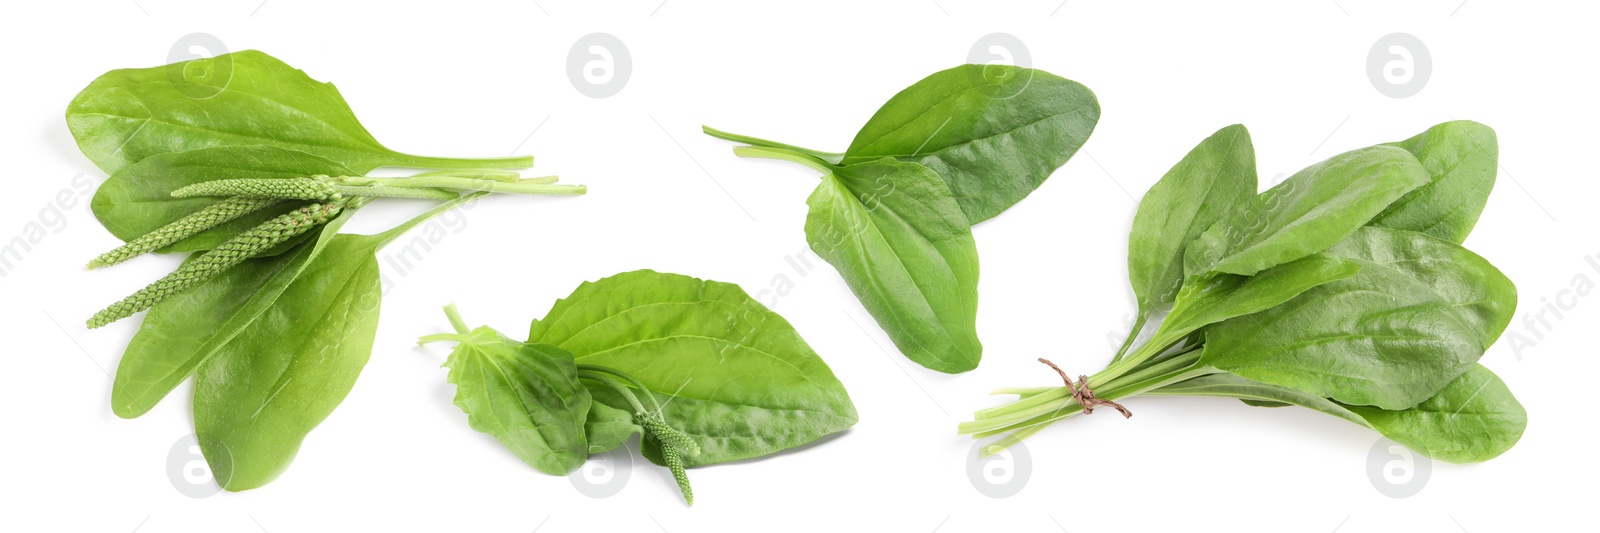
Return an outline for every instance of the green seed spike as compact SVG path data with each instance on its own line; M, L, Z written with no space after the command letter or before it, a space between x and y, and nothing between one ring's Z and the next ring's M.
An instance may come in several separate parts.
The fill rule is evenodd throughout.
M692 507L694 500L693 493L688 479L683 461L678 449L669 444L663 443L662 452L664 461L672 473L688 505Z
M123 245L90 261L86 268L93 269L114 265L182 240L223 223L274 204L282 200L275 198L247 197L234 197L220 201L146 234L129 241Z
M189 185L172 192L172 197L181 198L216 196L246 196L323 201L337 197L338 191L330 182L329 177L321 175L307 178L265 179L227 179L208 181Z
M669 426L660 416L641 412L635 416L640 422L642 426L659 440L691 456L698 456L701 450L698 444L693 438L682 432Z
M186 263L170 274L97 313L86 322L89 328L98 328L152 307L169 296L186 290L248 259L333 218L347 206L343 201L308 205L276 217L234 237L192 261Z

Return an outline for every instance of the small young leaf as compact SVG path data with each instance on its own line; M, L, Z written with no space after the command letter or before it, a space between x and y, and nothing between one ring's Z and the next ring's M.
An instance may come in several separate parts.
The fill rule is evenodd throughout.
M542 472L554 475L565 475L583 464L591 451L586 441L585 422L590 413L591 395L579 382L573 356L564 350L548 344L525 344L506 338L489 327L479 327L463 337L444 365L450 368L448 380L457 387L455 402L466 414L472 429L492 435L527 464Z
M857 134L840 163L860 163L891 157L929 167L945 180L956 202L973 225L991 218L1027 196L1080 148L1099 121L1100 109L1095 95L1085 86L1043 71L1012 66L968 64L938 72L908 87L886 102Z
M1254 153L1248 131L1241 125L1232 125L1219 130L1196 146L1155 184L1140 201L1129 237L1129 275L1141 313L1147 315L1157 307L1173 302L1184 279L1183 251L1187 245L1218 220L1252 198L1256 194L1257 178Z
M844 430L857 421L856 411L843 386L786 320L761 305L735 285L645 270L620 274L580 285L571 295L557 302L543 319L532 323L528 342L552 343L572 353L578 363L600 365L621 371L641 381L663 406L667 424L694 437L702 452L682 459L691 466L758 457L811 442L823 436Z
M1185 256L1186 272L1190 275L1230 274L1247 275L1321 251L1337 243L1354 230L1364 225L1397 199L1428 182L1429 175L1410 153L1395 147L1377 146L1344 153L1302 170L1216 223L1192 243Z
M593 400L584 427L589 455L606 452L624 444L632 435L641 433L643 429L634 418L631 405L614 390L604 386L591 386L585 383Z
M1360 266L1354 262L1318 254L1266 269L1254 276L1221 275L1209 278L1193 278L1190 284L1184 286L1171 313L1165 319L1156 339L1150 344L1164 347L1205 326L1233 318L1259 312L1281 304L1314 287L1353 276L1359 272Z
M1495 131L1487 126L1471 121L1453 121L1440 124L1410 139L1390 144L1407 150L1413 154L1430 173L1432 181L1401 198L1369 223L1374 226L1416 231L1458 244L1464 241L1475 225L1493 187L1498 171L1498 149Z
M864 306L907 358L928 368L947 373L965 372L978 366L982 349L976 333L978 266L976 246L964 215L938 176L924 166L887 159L843 166L826 176L807 202L810 207L805 230L813 251L835 267Z

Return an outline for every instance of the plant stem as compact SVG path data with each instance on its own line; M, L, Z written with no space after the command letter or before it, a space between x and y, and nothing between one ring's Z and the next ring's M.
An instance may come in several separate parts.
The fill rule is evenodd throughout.
M798 163L815 169L826 175L834 171L834 166L827 162L812 155L781 148L746 146L733 148L734 153L741 157L751 157L783 160Z
M496 169L442 169L416 174L408 177L441 176L446 176L487 180L514 182L520 178L520 174L516 171Z
M558 195L580 195L586 193L586 187L582 185L562 185L552 184L554 177L532 178L510 182L487 179L478 179L447 176L416 176L399 178L347 178L339 181L355 187L369 186L376 187L437 189L449 189L500 193Z
M386 245L401 234L433 217L489 194L485 192L474 192L476 193L465 194L453 199L446 201L403 223L380 234L382 241L377 247L381 248ZM358 198L354 200L362 200L371 201L367 198Z
M1114 363L1122 358L1130 348L1143 330L1149 317L1149 313L1141 309L1137 318L1127 337L1115 354L1111 361Z
M357 186L339 185L334 187L339 193L347 196L401 198L448 200L458 197L459 193L438 189L382 186Z
M1070 400L1053 410L1044 410L1032 416L1001 425L986 421L976 421L962 424L960 434L972 434L976 439L1004 433L1012 433L1009 437L987 447L983 450L983 455L993 454L1019 442L1048 425L1082 413L1082 406ZM1103 391L1097 391L1095 396L1114 401L1137 395L1177 382L1213 373L1214 369L1190 366L1138 380L1120 381Z
M1187 331L1182 335L1175 335L1167 331L1164 323L1162 328L1158 329L1154 337L1126 356L1111 363L1104 369L1089 378L1090 385L1097 388L1139 367L1148 360L1161 354L1187 338Z
M446 315L456 333L466 335L470 333L469 328L461 316L455 303L451 302L443 308Z
M578 370L602 373L626 380L630 384L644 393L653 411L659 415L662 409L654 397L654 393L649 390L644 384L631 376L618 370L603 366L587 364L577 364Z
M637 413L647 413L645 406L643 406L635 394L630 390L615 377L608 373L585 369L579 369L579 377L598 382L610 388L621 396L634 408Z
M830 152L824 152L759 138L726 132L702 125L702 131L711 136L726 140L748 144L753 146L783 149L808 155L832 164L838 164L845 154Z
M403 166L417 168L448 169L516 169L532 167L535 159L531 156L513 156L486 158L448 158L399 154L399 160L393 166Z
M959 433L1004 432L1023 425L1036 418L1061 413L1076 406L1081 409L1068 387L1054 387L1049 391L1036 394L1009 404L976 412L973 421L960 423L958 427ZM1114 401L1119 398L1114 396L1117 390L1129 383L1136 383L1170 374L1183 372L1199 361L1199 350L1190 350L1146 368L1140 369L1120 379L1111 380L1095 390L1095 396Z
M990 392L991 395L1016 395L1022 398L1025 398L1052 391L1062 387L1003 387L995 389Z

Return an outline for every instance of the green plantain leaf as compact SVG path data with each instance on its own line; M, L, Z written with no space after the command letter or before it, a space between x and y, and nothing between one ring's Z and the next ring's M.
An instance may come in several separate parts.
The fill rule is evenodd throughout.
M1159 347L1165 347L1206 326L1233 318L1259 312L1281 304L1315 287L1356 275L1361 268L1357 263L1319 254L1269 268L1253 276L1221 275L1209 278L1195 278L1180 291L1176 304L1164 321L1155 338L1148 344Z
M1378 263L1365 263L1356 276L1320 285L1283 304L1258 313L1231 319L1208 328L1201 363L1254 380L1289 387L1345 403L1376 406L1387 409L1406 409L1428 399L1463 372L1481 356L1484 350L1479 334L1456 310L1453 304L1407 273Z
M1428 173L1409 152L1395 147L1377 146L1344 153L1302 170L1225 217L1203 233L1191 245L1185 256L1187 275L1208 275L1220 273L1251 275L1264 269L1325 250L1365 224L1399 198L1429 181Z
M1156 183L1141 199L1129 237L1129 275L1141 314L1147 316L1158 307L1173 302L1184 280L1183 252L1186 246L1219 219L1253 198L1257 187L1255 157L1248 131L1241 125L1232 125L1219 130L1194 148Z
M448 380L457 387L455 402L466 414L472 429L492 435L527 464L542 472L555 475L565 475L583 464L591 451L586 441L585 422L590 413L591 399L588 391L579 381L573 355L558 347L546 344L525 344L506 338L491 328L479 327L462 338L444 365L450 368Z
M965 372L978 366L982 348L976 333L978 262L976 246L965 218L939 177L924 166L887 159L838 167L825 177L808 200L807 237L813 250L836 268L857 297L906 357L928 368L947 373Z
M1471 121L1453 121L1440 124L1410 139L1390 144L1410 151L1430 173L1432 181L1398 200L1369 223L1374 226L1416 231L1458 244L1464 242L1480 215L1494 184L1498 169L1498 149L1495 131L1487 126Z
M337 235L266 311L198 368L194 397L195 427L201 450L221 487L235 492L259 487L275 479L290 465L306 435L326 418L348 394L369 357L376 332L381 293L375 249L383 242L378 236Z
M1420 282L1454 307L1461 318L1478 333L1481 344L1485 347L1491 346L1512 320L1517 303L1516 287L1504 274L1482 257L1456 244L1416 232L1367 226L1353 233L1343 241L1326 251L1328 255L1368 265L1375 264L1404 274Z
M399 153L382 146L360 123L337 90L264 53L250 50L148 68L111 70L96 79L70 102L65 118L82 152L109 174L153 155L220 146L267 145L306 152L336 161L362 174L380 166L483 168L519 168L531 166L531 158L520 157L479 160L420 157Z
M1520 438L1527 424L1526 412L1501 379L1482 365L1474 364L1468 370L1433 397L1414 407L1398 411L1389 411L1363 406L1348 406L1350 410L1361 416L1373 427L1391 439L1433 458L1456 463L1485 461L1498 456L1513 446Z
M854 425L858 416L843 386L788 322L757 302L735 285L645 270L626 273L583 284L568 297L558 301L544 318L532 323L528 342L549 343L571 352L578 363L604 366L624 372L643 383L662 405L668 424L694 437L702 450L700 455L683 457L687 465L701 465L758 457L804 444Z
M119 417L131 418L143 415L205 362L268 311L292 282L328 244L349 216L341 216L313 233L316 242L303 243L281 255L251 260L222 272L192 289L175 294L152 307L124 352L113 383L112 408Z
M942 177L966 217L974 224L990 219L1028 195L1082 147L1098 121L1100 110L1095 94L1082 85L1040 70L1003 65L968 64L938 72L908 87L886 102L857 134L842 158L842 164L862 163L889 157L926 166Z
M593 400L584 428L590 454L603 453L622 445L635 434L642 433L644 429L634 420L631 404L613 389L603 386L589 386L585 383Z
M1295 389L1258 382L1224 372L1197 377L1147 392L1151 395L1215 396L1237 398L1251 405L1275 407L1287 405L1297 405L1319 411L1378 431L1387 437L1432 458L1455 463L1487 461L1507 451L1518 441L1526 426L1526 412L1500 379L1480 364L1472 364L1468 370L1432 397L1418 405L1404 410L1385 410L1371 407L1346 405Z

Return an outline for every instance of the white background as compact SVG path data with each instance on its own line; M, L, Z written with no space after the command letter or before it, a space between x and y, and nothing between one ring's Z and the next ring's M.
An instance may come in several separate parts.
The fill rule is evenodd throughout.
M1595 7L1586 3L1488 0L1248 2L967 1L835 2L373 2L108 0L12 3L0 19L4 58L3 141L10 169L0 204L0 246L36 222L49 230L0 281L6 369L1 375L0 529L126 531L571 530L702 531L845 528L923 532L1156 530L1478 532L1592 528L1593 423L1594 334L1600 299L1564 292L1578 276L1600 280L1584 257L1600 254L1596 176ZM1133 304L1126 282L1125 237L1138 196L1194 144L1221 126L1244 122L1253 134L1263 184L1346 149L1405 138L1452 117L1479 120L1498 130L1502 170L1479 226L1467 244L1517 281L1523 303L1510 331L1538 340L1515 353L1504 338L1482 360L1511 386L1530 414L1521 444L1491 463L1463 466L1435 463L1421 491L1407 499L1386 497L1367 473L1377 434L1305 409L1254 409L1226 399L1140 398L1126 403L1138 416L1076 418L1033 437L1027 485L1009 499L983 496L965 474L971 441L953 433L994 387L1059 383L1034 357L1048 356L1075 374L1099 369ZM374 135L393 149L431 155L537 154L538 170L592 187L582 198L497 198L478 204L422 262L404 274L385 264L389 287L372 361L344 404L308 438L292 469L264 489L197 499L182 495L168 479L168 451L191 430L187 384L142 419L120 420L109 411L109 376L138 321L88 332L82 319L174 267L174 257L149 258L90 274L80 265L118 243L95 222L71 180L104 177L74 146L61 115L71 96L106 69L161 65L182 36L212 34L232 50L261 49L338 86ZM586 498L566 479L533 472L489 437L469 430L444 378L442 348L418 349L413 339L448 327L438 307L456 300L469 321L518 332L581 282L643 267L738 283L755 294L785 276L794 290L762 297L796 326L847 386L861 414L857 428L797 453L691 471L699 503L686 509L665 470L636 462L628 485L611 499ZM924 370L901 357L827 264L799 273L784 259L804 253L804 201L818 176L795 164L734 158L727 143L700 135L699 124L830 150L841 149L883 100L923 76L965 61L974 42L997 31L1025 42L1034 66L1082 82L1098 93L1104 115L1086 147L1032 196L975 231L983 261L979 329L987 352L980 369L953 377ZM568 48L592 31L613 34L632 51L632 77L620 94L600 100L580 95L565 73ZM1414 34L1430 50L1433 75L1419 94L1398 100L1381 94L1366 74L1367 52L1381 35ZM372 231L423 208L404 202L370 210L346 229ZM1569 309L1538 327L1536 312L1559 300ZM61 190L70 208L51 213Z

